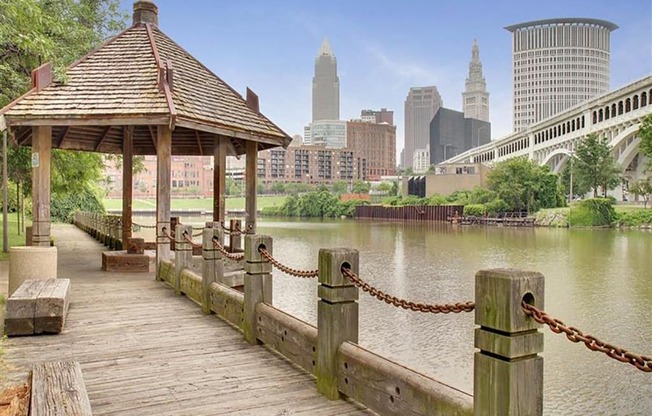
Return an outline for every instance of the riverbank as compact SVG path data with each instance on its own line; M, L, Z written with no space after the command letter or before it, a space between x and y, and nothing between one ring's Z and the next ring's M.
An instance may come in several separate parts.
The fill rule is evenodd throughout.
M614 205L615 217L611 224L605 224L604 227L619 228L646 229L652 229L652 209L641 206L629 205ZM540 210L532 215L535 222L535 226L558 228L575 227L580 225L573 225L572 221L569 223L571 209L576 209L576 204L572 207L556 208Z

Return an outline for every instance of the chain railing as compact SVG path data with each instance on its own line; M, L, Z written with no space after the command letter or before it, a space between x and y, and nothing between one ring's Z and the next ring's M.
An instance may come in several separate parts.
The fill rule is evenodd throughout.
M156 225L145 225L136 223L132 223L132 229L135 227L139 227L145 229L155 229L156 227Z
M167 227L163 227L162 230L163 233L165 237L166 237L171 241L175 241L174 232L170 233L169 231L168 233Z
M601 341L590 335L586 335L580 330L571 326L567 326L561 321L550 316L545 312L523 301L521 305L525 314L531 317L538 323L547 325L551 331L558 334L563 333L566 335L567 339L575 343L583 342L588 349L601 352L614 359L621 362L632 364L638 369L645 372L652 372L652 357L643 356L629 352L622 348Z
M194 248L201 248L202 246L203 245L199 243L195 243L192 239L193 236L195 236L195 235L191 236L187 231L184 231L182 235L186 242L187 242Z
M318 270L313 270L305 271L294 269L284 265L277 260L273 258L271 254L267 250L263 248L259 248L260 254L275 267L281 271L292 276L302 278L313 278L318 276L319 272Z
M212 240L215 247L227 258L237 261L241 261L245 258L243 253L239 253L237 254L228 252L222 245L217 237L213 237Z
M408 310L426 313L442 313L446 314L451 312L455 313L466 312L472 312L475 308L475 303L472 301L449 304L425 304L401 299L386 293L372 286L358 277L354 272L344 266L341 270L342 274L357 287L374 297L388 304Z

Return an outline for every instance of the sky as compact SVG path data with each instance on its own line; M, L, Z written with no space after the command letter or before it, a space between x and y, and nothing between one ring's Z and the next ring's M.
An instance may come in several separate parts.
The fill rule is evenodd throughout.
M410 87L437 86L446 108L462 110L462 95L474 38L478 41L483 71L490 97L490 118L494 140L509 134L512 128L512 98L511 35L504 26L535 20L564 17L581 17L609 20L620 27L611 36L611 88L617 88L652 73L652 2L648 0L549 0L545 2L473 0L378 0L374 1L356 0L154 0L159 8L159 28L241 94L249 87L260 97L260 111L290 135L303 134L303 127L311 121L312 87L314 61L324 37L328 37L337 60L340 89L340 118L346 120L360 118L360 109L393 109L397 133L397 155L403 147L404 125L404 102ZM121 0L121 7L131 15L133 0Z

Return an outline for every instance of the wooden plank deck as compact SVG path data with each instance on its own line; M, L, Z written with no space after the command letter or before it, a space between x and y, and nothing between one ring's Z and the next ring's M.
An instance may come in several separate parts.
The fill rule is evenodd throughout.
M73 360L80 362L94 414L150 415L374 415L359 405L346 401L330 401L318 394L312 377L278 355L261 346L250 346L236 330L215 316L205 316L192 300L177 296L162 283L154 281L153 274L129 274L109 273L100 271L102 246L72 225L53 225L53 234L58 250L58 277L71 279L71 304L63 334L11 338L5 342L5 360L9 369L0 385L24 380L31 364L42 361Z

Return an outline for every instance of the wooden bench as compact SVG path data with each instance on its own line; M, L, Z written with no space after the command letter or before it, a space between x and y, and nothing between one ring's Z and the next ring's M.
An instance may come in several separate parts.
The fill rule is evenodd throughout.
M70 286L70 279L46 279L44 280L27 280L8 298L6 305L5 332L7 336L28 335L46 333L58 333L62 332L69 306Z
M48 362L35 364L33 368L32 377L30 416L92 416L92 411L82 374L81 367L77 361L70 362Z

